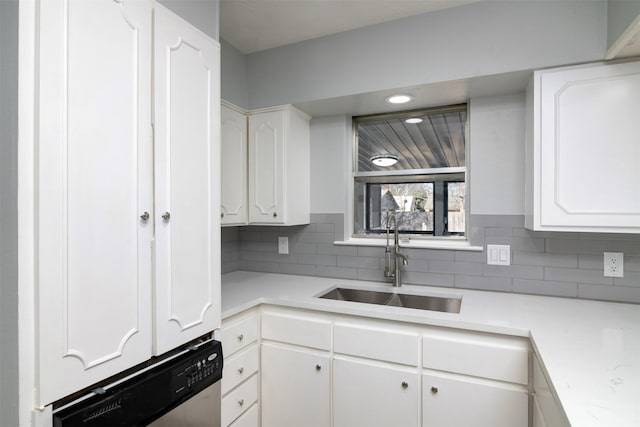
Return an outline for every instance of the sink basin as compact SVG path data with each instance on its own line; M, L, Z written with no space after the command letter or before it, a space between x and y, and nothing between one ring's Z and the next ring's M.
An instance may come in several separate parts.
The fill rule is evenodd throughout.
M319 296L319 298L383 305L444 312L453 313L460 313L461 298L455 297L443 297L423 295L407 294L365 290L348 288L335 288Z

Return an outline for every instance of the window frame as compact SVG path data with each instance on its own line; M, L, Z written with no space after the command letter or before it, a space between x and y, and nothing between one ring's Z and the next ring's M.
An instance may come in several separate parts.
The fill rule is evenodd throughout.
M367 240L374 241L386 238L386 234L373 232L359 233L355 230L359 220L358 215L363 212L356 207L356 187L359 182L369 183L412 182L432 182L434 176L438 178L436 182L441 182L444 187L449 182L465 182L465 229L464 233L447 231L446 226L448 219L448 205L445 193L441 202L444 209L442 220L445 224L445 232L441 235L436 235L435 224L436 207L434 202L434 232L424 232L416 233L399 230L405 243L412 239L424 243L427 248L430 242L455 241L469 244L470 216L470 157L469 128L469 103L460 104L438 107L352 117L351 123L352 129L351 157L349 161L351 172L349 176L348 207L345 217L345 237L349 240ZM462 109L466 112L466 119L464 124L465 152L465 167L416 169L402 170L357 172L358 162L358 123L379 120L385 118L405 118L458 111ZM464 179L459 179L461 174Z

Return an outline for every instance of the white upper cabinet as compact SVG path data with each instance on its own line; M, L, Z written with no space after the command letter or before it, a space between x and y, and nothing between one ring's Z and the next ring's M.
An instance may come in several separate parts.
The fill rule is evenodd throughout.
M151 272L152 202L151 84L151 4L147 2L75 1L42 1L39 26L39 84L37 164L37 256L40 402L49 403L151 357L152 326L151 321L152 276Z
M293 225L310 223L310 151L309 116L290 106L253 111L249 117L249 223L262 224Z
M20 157L20 167L34 168L35 188L21 187L21 198L34 198L34 224L24 219L20 229L34 234L35 301L24 304L35 304L35 406L45 405L91 385L220 326L219 179L218 174L219 50L217 43L200 35L176 16L149 1L61 0L39 2L39 17L32 21L23 20L23 31L37 35L37 49L34 53L37 81L20 83L33 86L36 95L35 138L23 141L36 147L33 154ZM152 71L152 19L155 11L156 71ZM152 129L152 101L155 97L155 150ZM153 94L152 74L157 85ZM155 228L155 266L153 250Z
M526 196L525 202L526 227L534 230L639 233L640 229L640 146L638 137L640 130L640 62L591 65L536 71L527 89Z
M247 116L243 113L230 106L223 104L221 110L221 156L222 160L221 165L221 225L245 225L248 221L247 196L248 189L247 184Z
M189 340L194 339L220 326L220 188L220 115L219 44L164 8L158 7L154 10L155 108L155 323L156 332L155 354L161 354Z

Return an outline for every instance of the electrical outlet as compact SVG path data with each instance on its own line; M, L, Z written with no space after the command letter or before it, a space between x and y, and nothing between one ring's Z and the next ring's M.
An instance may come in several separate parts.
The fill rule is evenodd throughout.
M623 277L624 271L624 254L616 252L604 252L604 277Z
M287 254L289 253L288 246L288 237L284 236L286 237L278 237L278 253L281 254Z

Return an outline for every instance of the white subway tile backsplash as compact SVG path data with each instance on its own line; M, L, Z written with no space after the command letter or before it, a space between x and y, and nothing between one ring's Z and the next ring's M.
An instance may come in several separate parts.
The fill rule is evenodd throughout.
M486 252L478 252L406 248L402 251L409 255L409 265L403 267L403 282L418 285L451 287L606 300L640 303L640 235L542 232L536 232L524 229L524 217L517 215L472 215L469 237L473 245L498 244L511 245L512 266L490 266L486 264ZM320 214L311 214L311 225L288 227L252 226L222 229L222 262L223 272L243 270L319 276L384 282L389 280L383 277L384 247L335 246L332 241L343 239L344 218L342 214ZM604 278L602 270L602 255L604 251L624 252L625 258L625 278ZM288 236L290 255L277 255L277 240L278 236Z
M470 289L475 289L508 292L512 291L512 279L504 277L469 276L455 274L455 287Z
M578 297L578 283L545 281L540 280L518 279L513 279L513 291L517 293L544 295L550 296L573 297Z
M357 269L353 268L339 267L324 266L320 265L317 268L317 272L318 276L324 277L328 277L348 279L357 279Z
M600 285L586 284L578 283L578 297L588 299L602 300L633 303L640 303L640 287L607 286Z
M567 268L545 267L544 270L544 280L557 281L574 282L606 285L613 285L613 278L609 277L603 277L603 270L572 269Z

